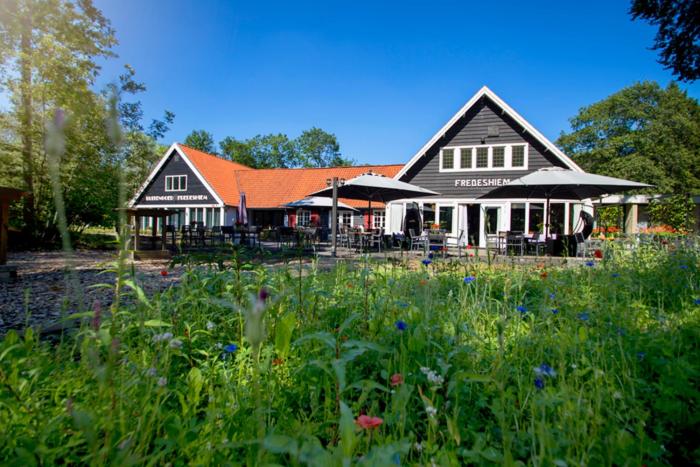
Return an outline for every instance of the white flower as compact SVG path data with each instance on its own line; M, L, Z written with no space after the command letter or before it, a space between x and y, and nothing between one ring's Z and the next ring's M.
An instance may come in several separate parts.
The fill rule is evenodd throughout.
M158 386L163 387L167 384L167 378L163 377L160 377L157 382Z
M434 407L430 405L427 405L425 409L426 412L429 417L435 417L437 413L437 409Z
M211 331L211 330L215 329L216 326L213 322L209 321L206 324L206 326L207 330Z
M220 343L216 343L215 346L218 349L223 349L223 344L219 342Z
M152 339L153 342L156 343L169 340L173 337L173 334L169 332L164 332L166 333L158 334L154 335Z
M421 452L423 448L422 444L419 442L415 442L414 447L416 451Z
M615 391L613 394L613 398L618 400L621 399L622 399L622 395L619 391Z
M178 349L182 348L183 344L181 340L177 339L172 339L169 344L170 347L174 349Z
M147 370L147 375L151 377L153 377L157 376L157 372L156 368L152 367Z

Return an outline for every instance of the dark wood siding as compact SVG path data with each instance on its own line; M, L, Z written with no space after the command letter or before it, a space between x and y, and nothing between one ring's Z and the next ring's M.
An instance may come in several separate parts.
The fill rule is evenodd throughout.
M483 195L496 186L455 186L455 180L500 179L516 179L540 168L555 166L565 167L565 164L544 147L542 143L527 132L487 97L483 98L471 108L468 113L457 122L402 178L402 180L440 193L441 197L460 198L473 198ZM482 144L482 138L488 135L490 126L498 126L499 136L486 138L485 144L490 145L520 143L528 143L528 170L503 170L439 172L439 152L441 148Z
M174 151L139 198L136 205L187 205L216 204L217 202L215 198L192 171L187 164L176 151ZM165 177L168 175L187 175L187 191L169 192L165 192ZM178 196L196 196L202 199L178 199ZM160 197L165 196L171 199L147 199L152 196L156 196Z

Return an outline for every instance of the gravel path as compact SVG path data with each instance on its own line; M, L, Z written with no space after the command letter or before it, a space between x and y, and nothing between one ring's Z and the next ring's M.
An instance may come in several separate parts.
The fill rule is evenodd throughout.
M44 327L55 322L63 316L77 311L81 300L90 307L97 301L106 311L112 302L113 292L111 288L91 288L90 286L103 283L114 284L115 274L102 272L108 267L108 263L115 260L115 252L93 251L85 251L75 252L72 262L75 273L71 275L66 274L66 256L62 251L39 252L10 252L7 263L17 267L18 280L10 282L0 282L0 335L11 329L23 329L27 324ZM145 293L149 296L179 280L181 269L168 270L167 276L162 276L161 271L168 268L168 262L164 260L134 262L139 283L144 284Z

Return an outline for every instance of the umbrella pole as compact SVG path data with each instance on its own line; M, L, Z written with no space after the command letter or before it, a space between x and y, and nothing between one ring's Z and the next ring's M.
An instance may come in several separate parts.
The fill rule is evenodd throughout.
M545 240L549 240L550 220L550 198L548 197L546 198L545 217Z
M371 230L372 220L372 212L371 203L371 199L372 198L368 199L368 220L367 231L369 231Z
M337 191L338 178L333 176L332 181L333 194L332 201L332 221L331 225L332 247L332 257L336 257L337 251L337 206L338 202Z

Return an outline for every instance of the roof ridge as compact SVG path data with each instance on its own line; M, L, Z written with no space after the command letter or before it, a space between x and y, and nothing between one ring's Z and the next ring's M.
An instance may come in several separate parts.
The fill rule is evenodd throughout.
M228 163L239 165L246 168L250 170L257 170L244 164L213 154L209 153L193 147L178 142L177 144L188 149L192 150L210 157L215 158Z

